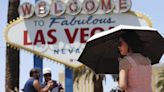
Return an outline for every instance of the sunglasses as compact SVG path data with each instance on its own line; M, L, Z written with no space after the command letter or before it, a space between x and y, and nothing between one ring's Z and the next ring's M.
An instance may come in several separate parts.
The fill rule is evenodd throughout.
M45 77L50 76L52 75L50 74L44 74Z
M36 71L33 73L39 73L41 72Z

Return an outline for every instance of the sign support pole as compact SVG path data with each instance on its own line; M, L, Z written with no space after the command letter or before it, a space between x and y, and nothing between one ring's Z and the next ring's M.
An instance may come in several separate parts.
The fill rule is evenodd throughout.
M43 67L43 59L42 58L35 55L34 56L34 68L38 68L42 71L39 72L41 72L40 81L41 83L43 78L42 76L43 72L42 73ZM37 1L39 0L35 0L35 4Z
M66 67L65 68L65 92L73 92L73 74L72 70Z
M43 78L43 76L42 78L43 72L42 73L43 67L43 59L42 58L35 55L34 56L34 68L39 68L40 70L41 75L39 80L40 80L41 83Z

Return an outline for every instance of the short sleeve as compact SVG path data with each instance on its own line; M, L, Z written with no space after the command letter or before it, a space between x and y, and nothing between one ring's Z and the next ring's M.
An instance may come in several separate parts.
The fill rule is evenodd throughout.
M121 70L122 69L127 71L127 70L131 68L131 65L129 61L125 58L122 58L124 59L119 60L119 70Z

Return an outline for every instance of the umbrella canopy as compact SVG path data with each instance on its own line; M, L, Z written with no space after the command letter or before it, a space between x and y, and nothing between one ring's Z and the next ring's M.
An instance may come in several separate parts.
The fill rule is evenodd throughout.
M149 57L150 58L152 62L150 63L154 64L159 63L159 61L164 52L164 38L158 33L156 29L148 27L142 27L132 26L120 25L110 30L95 34L89 39L88 40L84 49L78 60L79 61L91 68L91 69L95 71L95 73L104 74L118 74L119 70L119 64L118 59L119 55L118 50L118 40L121 34L122 34L128 31L134 31L138 34L140 39L143 43L143 52L142 54Z

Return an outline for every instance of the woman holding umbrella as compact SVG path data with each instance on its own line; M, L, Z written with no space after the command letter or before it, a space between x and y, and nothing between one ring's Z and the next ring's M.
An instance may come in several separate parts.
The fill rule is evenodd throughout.
M98 33L94 35L89 39L88 38L87 43L82 53L78 59L78 61L79 61L91 68L95 73L100 74L118 74L119 72L119 88L123 89L126 92L152 92L151 85L151 76L152 70L151 65L159 63L160 58L161 58L164 53L164 39L156 29L148 27L121 25L117 26L112 29ZM119 40L119 44L115 43L118 38ZM118 48L119 50L119 54L120 54L118 57Z
M142 42L139 38L139 37L136 32L132 31L127 31L120 36L119 41L118 47L120 55L119 62L119 78L118 87L121 89L126 92L152 92L151 86L151 82L152 70L151 63L150 59L143 55L142 53L143 51Z

